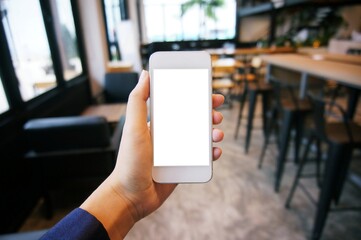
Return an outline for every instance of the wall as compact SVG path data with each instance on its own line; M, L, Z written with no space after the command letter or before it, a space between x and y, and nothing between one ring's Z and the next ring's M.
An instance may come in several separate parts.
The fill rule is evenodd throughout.
M136 1L128 1L129 20L121 22L117 29L118 33L119 45L122 56L122 60L126 62L130 62L133 66L134 71L141 72L142 68L140 52L140 39L138 27L139 26L138 21L137 5Z
M342 29L341 27L336 35L336 37L341 38L350 38L352 31L357 31L361 34L361 5L357 5L355 6L350 6L344 7L340 9L340 14L343 18L346 23Z
M101 0L78 0L78 3L80 11L80 16L83 34L85 45L86 57L88 68L88 72L91 83L91 88L93 96L99 94L102 90L103 81L106 70L106 65L108 61L108 57L106 39L106 35L104 21L102 14L101 5Z
M105 26L101 4L101 0L78 0L78 2L85 46L89 77L91 82L92 95L95 96L101 93L104 80L104 76L107 70L108 56L106 34ZM140 46L136 5L136 1L128 1L130 20L134 35L129 39L134 39L135 43L131 45L135 54L128 59L124 59L127 63L131 59L135 71L140 71L141 69L139 46ZM118 40L121 41L122 37Z
M239 41L244 42L252 42L257 41L261 39L266 40L268 40L269 31L270 23L270 17L267 13L263 15L251 16L242 18L239 31L240 31L240 37Z

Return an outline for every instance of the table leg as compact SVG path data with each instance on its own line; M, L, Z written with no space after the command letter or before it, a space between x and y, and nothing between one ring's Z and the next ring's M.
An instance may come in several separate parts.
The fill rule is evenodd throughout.
M271 73L271 64L267 64L266 66L265 81L266 83L270 83Z
M300 90L299 95L301 99L304 99L306 96L307 86L308 78L308 74L306 72L302 72L300 86Z
M359 99L360 93L360 89L348 88L348 95L347 112L347 117L348 115L349 119L353 119L357 106L357 104Z

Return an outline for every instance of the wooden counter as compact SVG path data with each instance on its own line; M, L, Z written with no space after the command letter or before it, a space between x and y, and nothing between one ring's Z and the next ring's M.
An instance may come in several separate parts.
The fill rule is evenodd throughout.
M101 116L105 117L108 123L111 124L115 124L119 122L120 117L126 113L126 104L120 103L118 104L106 104L92 105L86 108L81 114L83 116Z
M119 61L117 62L108 62L106 66L106 72L110 73L117 72L129 72L133 71L133 64L129 62Z
M308 75L311 75L329 80L334 80L342 84L355 88L361 88L361 65L350 64L334 61L316 60L311 58L307 56L294 54L278 54L274 55L265 55L260 57L268 64L267 71L268 76L272 67L272 66L276 66L296 71L301 72L302 75L301 80L301 88L300 93L301 97L305 96Z
M289 47L273 47L269 48L246 48L226 49L221 48L219 49L210 49L206 50L209 54L214 55L229 55L233 56L246 55L253 55L268 54L287 53L294 53L296 49Z

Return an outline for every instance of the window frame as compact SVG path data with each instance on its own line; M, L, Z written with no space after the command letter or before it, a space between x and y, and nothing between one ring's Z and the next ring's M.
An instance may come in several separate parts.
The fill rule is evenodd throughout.
M53 22L53 16L51 10L51 3L47 0L39 0L42 16L50 50L51 58L53 62L54 74L56 78L56 86L39 95L35 96L27 101L23 101L18 84L18 79L13 65L11 53L5 33L3 22L0 23L0 63L0 72L4 89L9 106L9 110L0 113L0 126L10 116L16 117L16 115L35 109L40 105L48 101L55 96L67 89L81 82L87 81L87 67L85 53L84 40L82 34L78 4L76 0L70 0L77 39L77 46L82 68L82 72L78 75L68 80L64 79L63 67L61 61L59 47Z
M181 42L197 42L218 41L223 41L227 42L233 40L234 42L237 38L238 30L238 23L237 10L239 5L239 1L238 0L234 0L235 2L235 7L234 12L235 16L234 29L234 36L231 38L204 38L190 39L170 40L166 40L168 39L164 38L161 40L153 41L149 39L148 38L146 30L142 30L142 29L146 29L145 25L146 19L145 13L144 4L143 0L136 0L136 4L137 10L139 16L138 23L139 35L140 33L141 44L150 44L154 42L164 43Z
M111 44L109 37L108 24L106 13L105 0L101 0L101 7L104 24L106 39L107 46L108 60L112 62ZM118 0L119 2L119 8L121 20L129 20L129 15L128 0ZM121 53L119 48L119 57L121 61ZM118 41L116 41L115 44L118 44Z

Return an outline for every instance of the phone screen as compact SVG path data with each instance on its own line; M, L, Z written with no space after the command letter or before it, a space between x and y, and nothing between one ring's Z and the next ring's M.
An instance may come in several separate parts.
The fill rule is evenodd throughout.
M210 120L211 103L209 103L209 69L154 69L153 74L153 138L154 160L154 166L210 166L210 149L211 145Z

